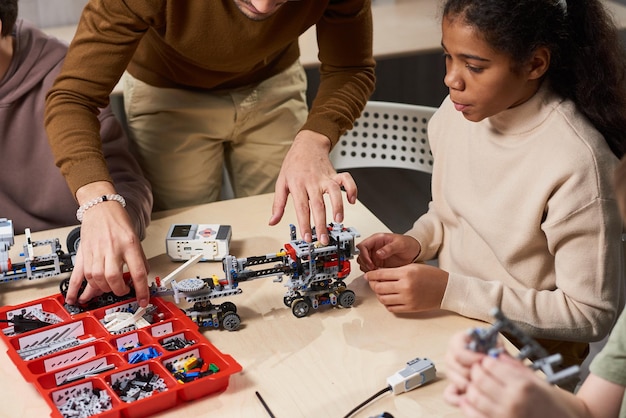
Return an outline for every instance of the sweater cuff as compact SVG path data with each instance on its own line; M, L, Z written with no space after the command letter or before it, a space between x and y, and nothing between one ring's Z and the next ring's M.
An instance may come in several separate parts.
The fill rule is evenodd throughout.
M471 278L450 272L449 271L448 283L441 304L441 309L452 311L464 316L473 318L482 319L477 317L483 317L472 304L472 299L470 294L471 284ZM475 286L473 290L477 290Z
M342 133L339 130L336 123L330 120L326 119L322 117L310 117L305 123L301 129L302 130L310 130L318 133L324 135L330 139L331 143L331 150L337 143Z
M101 181L107 181L113 184L113 181L108 171L106 164L103 160L95 159L86 159L74 163L69 170L62 172L74 197L78 189L90 183Z

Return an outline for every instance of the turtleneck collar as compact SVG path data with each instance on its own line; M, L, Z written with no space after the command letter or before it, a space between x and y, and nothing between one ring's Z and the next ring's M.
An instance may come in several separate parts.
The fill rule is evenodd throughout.
M537 92L527 101L517 106L501 112L496 115L486 119L482 123L488 123L492 130L504 135L522 135L531 131L544 122L555 108L563 100L554 100L555 94L550 87L548 82L544 82Z

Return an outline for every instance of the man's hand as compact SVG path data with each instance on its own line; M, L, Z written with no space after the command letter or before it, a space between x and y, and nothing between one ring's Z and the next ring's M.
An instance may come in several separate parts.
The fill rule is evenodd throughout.
M76 300L84 304L94 297L105 292L112 292L117 295L124 295L130 290L123 278L124 265L126 265L132 278L138 303L142 306L148 306L149 294L147 274L149 269L148 264L128 213L118 202L109 201L97 204L85 211L81 228L81 240L66 297L67 304L75 304ZM77 192L78 202L83 203L96 197L115 192L111 184L107 182L95 182L82 187ZM78 295L84 277L87 281L87 285L82 294Z
M318 240L325 245L329 243L326 219L326 207L324 199L325 194L329 195L333 213L333 221L343 223L344 215L342 188L346 193L348 202L355 204L357 196L357 187L350 173L337 173L329 160L330 144L329 139L323 135L308 130L304 130L299 132L284 160L276 183L275 194L271 217L269 221L269 225L276 225L282 218L288 197L291 192L296 213L297 220L303 239L308 242L312 241L311 214L313 218Z

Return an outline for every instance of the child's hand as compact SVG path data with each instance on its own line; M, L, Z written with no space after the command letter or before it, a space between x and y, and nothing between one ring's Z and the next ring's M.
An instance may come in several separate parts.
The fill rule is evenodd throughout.
M502 355L496 358L485 356L482 361L473 365L471 369L470 378L465 395L460 399L459 406L466 416L490 418L508 417L515 418L528 418L541 416L558 417L568 417L572 416L565 403L559 402L557 395L559 389L551 385L519 361L507 355Z
M459 406L461 399L465 394L470 382L471 367L475 364L479 364L486 355L481 353L470 351L467 347L471 339L469 332L459 332L450 339L446 356L446 376L450 382L444 393L444 399L452 405Z
M366 272L383 267L397 267L409 264L415 259L421 250L421 246L418 241L409 236L399 234L383 233L377 233L364 240L357 246L360 251L357 261L362 271Z
M406 312L418 312L439 309L446 289L448 278L448 273L436 267L424 264L411 264L400 267L392 268L383 268L367 272L364 276L380 302L391 312L397 313Z

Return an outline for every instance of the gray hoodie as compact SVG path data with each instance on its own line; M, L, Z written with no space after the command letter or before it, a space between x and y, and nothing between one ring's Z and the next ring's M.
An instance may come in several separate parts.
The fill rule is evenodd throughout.
M14 56L6 74L0 81L0 216L13 220L16 235L21 234L27 226L35 231L77 224L76 211L78 206L59 170L55 165L43 124L44 116L45 96L60 70L68 46L55 38L49 37L27 22L18 20L14 31L15 43ZM139 237L143 239L152 208L152 196L149 183L143 176L137 163L128 151L128 141L122 128L108 108L101 111L99 116L104 155L116 189L126 199L128 212L135 225Z

